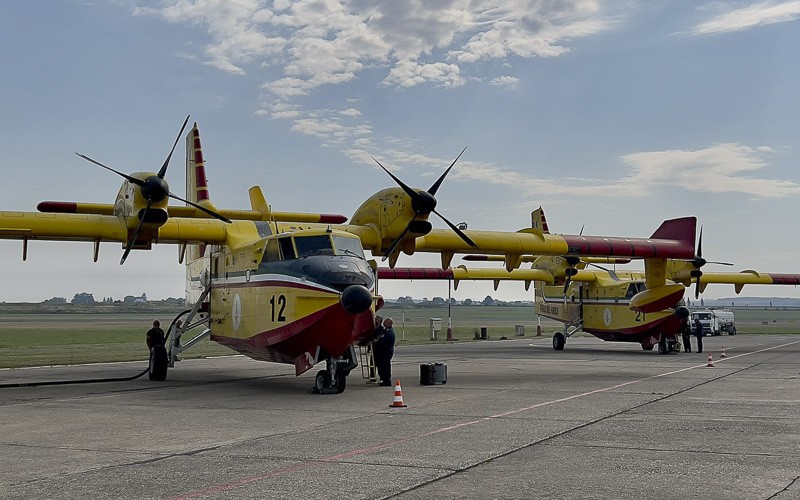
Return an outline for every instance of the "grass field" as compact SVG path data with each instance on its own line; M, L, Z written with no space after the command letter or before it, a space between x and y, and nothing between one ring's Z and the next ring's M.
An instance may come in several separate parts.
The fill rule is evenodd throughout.
M138 360L146 361L148 357L144 337L154 318L159 318L165 328L179 311L174 309L122 309L111 307L72 309L68 307L44 309L40 307L15 308L3 303L0 307L0 368ZM453 338L463 341L474 339L476 330L487 328L490 339L515 336L516 325L523 325L526 337L536 336L537 319L530 307L492 306L452 306ZM419 305L403 307L389 303L379 314L393 317L399 345L415 343L445 342L448 311L446 306L436 307ZM800 310L754 309L734 309L739 334L800 333ZM234 352L205 339L181 357L188 358L231 354ZM441 330L438 340L430 341L430 318L441 318ZM557 322L542 319L543 334L549 337L561 327Z

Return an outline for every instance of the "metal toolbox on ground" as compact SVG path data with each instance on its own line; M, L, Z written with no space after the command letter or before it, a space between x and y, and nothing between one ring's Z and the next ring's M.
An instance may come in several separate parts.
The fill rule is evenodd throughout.
M426 363L420 365L420 384L423 385L447 384L447 365L440 362L435 363Z

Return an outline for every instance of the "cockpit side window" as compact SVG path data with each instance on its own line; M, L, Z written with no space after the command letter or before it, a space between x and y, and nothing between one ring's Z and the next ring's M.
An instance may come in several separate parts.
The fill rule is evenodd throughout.
M292 239L289 237L285 237L283 238L279 238L278 240L283 257L286 260L296 258L295 254L294 249L292 245Z
M264 256L261 262L273 262L280 261L281 259L280 249L278 239L271 239L267 240L265 248Z
M315 236L298 236L294 238L298 256L299 258L316 255L333 255L333 250L330 237L329 235L319 235Z
M627 290L626 294L626 298L630 299L631 298L637 293L637 287L635 283L630 283Z
M364 259L363 247L359 238L339 236L333 236L333 241L335 248L335 255L346 256L355 256Z

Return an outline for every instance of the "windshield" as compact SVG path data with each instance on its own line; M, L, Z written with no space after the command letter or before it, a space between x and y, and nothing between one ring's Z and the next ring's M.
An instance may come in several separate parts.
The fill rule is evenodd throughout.
M335 247L336 255L346 255L358 257L364 259L364 255L361 240L355 237L333 236L333 242Z
M315 255L333 255L333 251L330 236L326 235L319 235L315 236L298 236L293 239L297 250L297 256L300 258Z

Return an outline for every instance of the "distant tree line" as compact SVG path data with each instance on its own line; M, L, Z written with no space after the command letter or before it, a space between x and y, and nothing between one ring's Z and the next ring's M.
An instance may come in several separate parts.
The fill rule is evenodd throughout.
M487 295L483 300L477 301L469 298L459 301L454 298L450 299L450 305L464 305L468 306L475 305L489 306L510 305L531 305L533 301L504 301L493 298ZM401 305L407 306L416 305L439 306L443 306L447 305L447 299L440 297L433 297L431 300L426 297L421 299L414 299L410 296L404 296L398 298L395 302Z
M104 297L101 302L98 302L91 293L85 292L81 292L75 294L69 303L79 305L92 305L103 304L108 305L121 304L130 305L154 303L176 305L182 306L186 301L182 298L175 298L171 297L163 300L155 301L149 301L145 293L140 296L127 295L121 300L115 300L111 297ZM67 299L63 297L53 297L43 301L42 304L49 305L60 305L68 303Z

